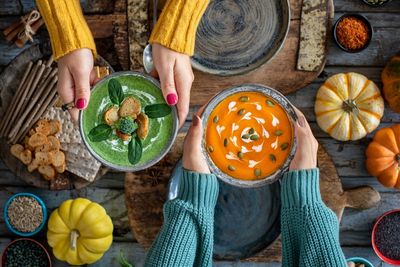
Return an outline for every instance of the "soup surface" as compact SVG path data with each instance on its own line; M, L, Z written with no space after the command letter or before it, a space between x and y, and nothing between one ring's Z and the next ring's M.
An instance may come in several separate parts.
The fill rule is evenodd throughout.
M205 145L208 153L214 163L221 171L234 178L246 180L256 180L264 178L272 174L282 166L290 153L293 143L293 138L292 123L286 112L279 104L269 97L261 93L255 92L241 92L230 96L220 102L212 112L207 124L205 139Z

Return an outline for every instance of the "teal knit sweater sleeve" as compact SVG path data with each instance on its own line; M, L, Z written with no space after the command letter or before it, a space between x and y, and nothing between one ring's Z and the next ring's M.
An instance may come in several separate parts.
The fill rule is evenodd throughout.
M166 203L163 210L164 216L164 223L161 230L157 236L147 255L143 266L162 267L212 266L213 234L214 209L215 207L219 189L216 177L212 174L202 174L182 169L182 175L178 194L177 198Z
M282 259L282 266L287 267L297 266L304 267L322 266L331 267L348 267L339 243L339 224L336 216L330 209L326 207L321 198L319 187L319 170L317 169L290 171L283 176L281 196L282 200L281 224L282 222L282 246L283 250Z

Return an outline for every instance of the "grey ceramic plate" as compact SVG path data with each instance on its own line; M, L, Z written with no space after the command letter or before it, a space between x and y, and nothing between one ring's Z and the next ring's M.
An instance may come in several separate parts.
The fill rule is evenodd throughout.
M270 61L280 50L286 38L290 24L290 9L288 0L211 0L197 28L194 54L191 60L192 67L198 70L209 74L221 76L233 76L245 74L255 70L261 67Z
M214 222L214 241L213 258L217 260L236 261L253 256L266 248L274 242L280 236L280 208L281 204L280 195L280 185L279 180L273 183L262 187L249 189L236 187L219 180L219 195L215 209ZM181 175L182 165L182 160L180 159L172 171L167 193L167 199L170 200L176 198L178 192Z
M201 118L202 120L204 131L203 135L202 152L211 171L219 178L225 182L232 185L245 188L253 188L263 186L274 182L280 178L289 168L290 163L295 154L297 145L296 142L296 136L294 135L295 123L297 119L297 114L294 108L287 98L277 91L267 86L256 84L243 84L228 88L217 95L210 101L204 110ZM271 175L258 180L245 180L237 179L228 175L219 169L214 163L206 150L205 143L205 137L207 130L207 123L212 112L217 105L223 100L229 96L241 92L258 92L270 97L278 103L287 113L292 123L293 143L288 157L284 163L276 172Z
M126 172L130 172L142 170L151 167L164 157L168 152L172 146L175 140L178 130L179 121L178 118L178 114L176 106L171 106L172 110L173 121L173 125L171 135L166 145L157 156L145 162L136 165L130 166L123 166L112 163L104 159L94 151L88 143L83 129L83 124L82 120L83 112L81 111L79 115L79 125L81 137L86 147L92 156L102 164L110 168L114 169L118 171ZM146 74L130 71L123 71L121 72L116 72L102 79L92 88L92 92L96 90L100 84L114 77L123 76L135 76L143 78L149 81L155 85L161 90L161 85L157 80L150 76Z

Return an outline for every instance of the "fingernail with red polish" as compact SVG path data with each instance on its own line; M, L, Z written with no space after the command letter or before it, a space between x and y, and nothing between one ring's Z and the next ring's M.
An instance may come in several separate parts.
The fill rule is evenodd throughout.
M304 116L300 116L298 119L298 123L301 127L305 127L306 125L306 121Z
M167 95L167 103L170 105L175 105L177 102L177 98L175 94L171 94Z
M198 116L194 115L193 116L193 126L197 126L200 122L200 118Z
M86 100L82 98L81 98L79 99L78 99L76 103L76 107L79 109L81 109L85 108Z

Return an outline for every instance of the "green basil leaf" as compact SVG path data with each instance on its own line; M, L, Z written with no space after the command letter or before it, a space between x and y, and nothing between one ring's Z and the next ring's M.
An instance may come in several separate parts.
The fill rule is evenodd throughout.
M135 138L131 138L131 140L128 145L128 157L129 161L132 165L136 165L140 160L142 156L142 149L143 149L141 140L140 139L138 136L133 137Z
M145 107L145 113L148 117L153 119L155 118L159 118L164 117L170 114L172 111L171 107L167 104L153 104Z
M106 140L111 134L113 129L112 128L112 127L106 124L100 124L94 128L89 132L88 137L91 142L98 142Z
M124 99L124 94L122 88L122 87L119 81L115 79L110 79L108 83L108 90L109 96L113 104L115 104L119 106L123 101Z

